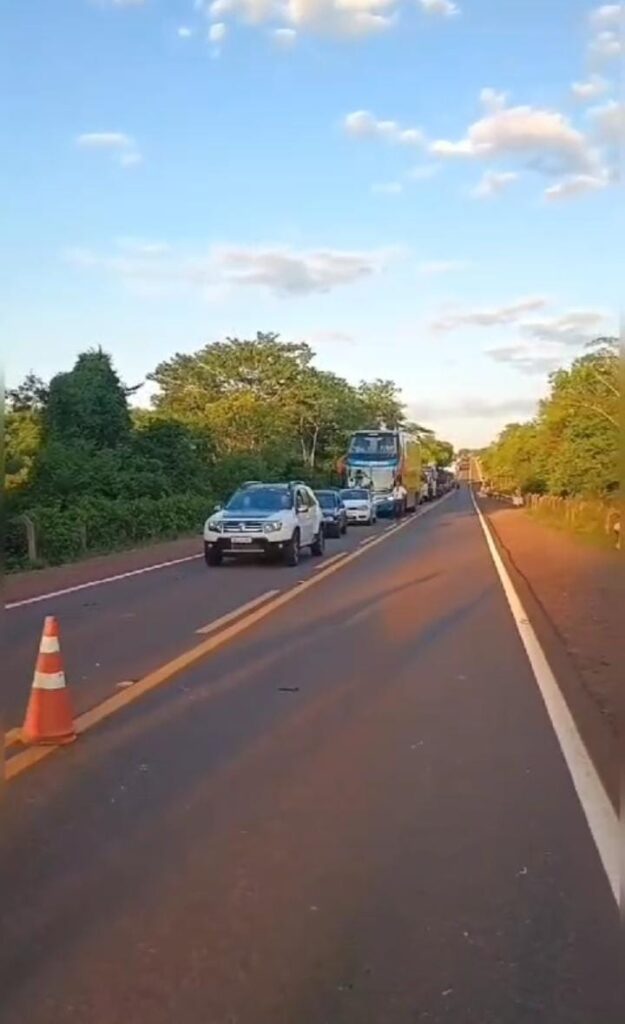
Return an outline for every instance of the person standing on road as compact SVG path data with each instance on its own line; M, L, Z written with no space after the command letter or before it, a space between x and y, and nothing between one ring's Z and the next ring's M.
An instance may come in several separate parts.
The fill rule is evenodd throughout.
M399 518L404 514L407 495L407 491L403 485L400 478L395 483L392 494L393 502L394 517Z

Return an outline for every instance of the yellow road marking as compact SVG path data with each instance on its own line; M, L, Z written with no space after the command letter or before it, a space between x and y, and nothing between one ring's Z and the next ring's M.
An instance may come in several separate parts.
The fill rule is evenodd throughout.
M279 590L275 589L266 592L258 597L242 605L237 608L204 626L196 630L196 633L206 635L212 633L222 626L241 616L244 613L251 610L279 593Z
M133 686L118 692L78 717L75 723L77 734L81 735L146 694L172 679L236 637L296 598L302 593L357 559L387 539L393 533L383 533L372 538L366 546L346 554L343 558L324 565L323 570L276 597L197 645L145 676ZM5 780L9 781L60 748L54 746L30 748L10 758L5 767ZM445 495L412 518L399 525L395 532L434 508L450 495Z

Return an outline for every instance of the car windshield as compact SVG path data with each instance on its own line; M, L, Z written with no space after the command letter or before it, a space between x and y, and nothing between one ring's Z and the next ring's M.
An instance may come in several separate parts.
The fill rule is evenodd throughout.
M227 510L233 512L261 511L274 512L291 509L293 504L291 492L284 488L268 487L248 487L237 491L226 505Z
M369 492L364 489L349 489L341 491L341 495L344 500L363 500L365 501L369 499Z
M316 492L317 499L321 507L325 509L329 509L334 508L337 502L337 496L332 492Z
M392 457L397 454L397 441L396 436L392 433L356 433L352 438L349 450L351 454L368 455L382 457Z

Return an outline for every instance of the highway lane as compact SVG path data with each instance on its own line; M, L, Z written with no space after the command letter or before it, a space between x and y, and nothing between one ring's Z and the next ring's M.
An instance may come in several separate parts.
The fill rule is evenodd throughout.
M617 910L468 499L462 492L310 590L235 642L7 787L0 847L0 871L5 884L0 922L1 1024L88 1022L95 1024L370 1024L590 1024L621 1024L625 1008Z
M118 684L141 678L155 667L172 658L191 644L195 631L272 590L290 588L340 552L355 550L365 538L383 532L390 522L382 519L376 527L354 527L340 540L328 540L325 559L313 559L305 552L297 569L255 561L245 564L228 563L219 569L207 569L202 558L48 599L7 610L7 640L1 697L0 718L11 727L21 724L28 697L44 615L56 614L60 621L62 651L77 713L107 697ZM201 553L201 537L196 550Z

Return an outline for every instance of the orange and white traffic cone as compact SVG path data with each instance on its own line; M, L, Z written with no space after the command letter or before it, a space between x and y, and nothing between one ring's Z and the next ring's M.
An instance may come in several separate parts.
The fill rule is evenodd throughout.
M46 616L32 686L31 694L22 731L22 741L28 744L67 744L75 740L76 736L70 699L66 683L59 641L59 627L55 616Z

